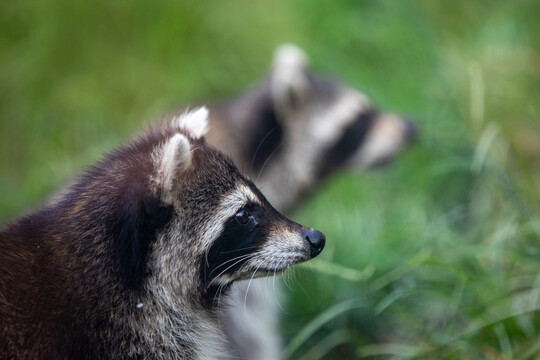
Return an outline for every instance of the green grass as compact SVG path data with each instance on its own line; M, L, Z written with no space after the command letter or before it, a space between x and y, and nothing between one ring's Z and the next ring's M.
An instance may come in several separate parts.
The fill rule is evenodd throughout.
M442 359L534 359L540 357L540 271L539 235L540 87L540 4L535 1L338 1L314 2L305 0L283 1L95 1L83 3L64 0L34 1L21 0L4 3L0 15L0 215L2 222L36 205L83 168L142 128L145 124L178 105L232 96L266 73L274 47L284 41L298 43L311 55L313 66L321 73L331 74L366 92L381 107L414 117L422 132L421 141L388 169L360 175L348 173L330 180L293 218L324 231L329 241L321 259L296 270L288 283L282 326L291 359L394 358Z

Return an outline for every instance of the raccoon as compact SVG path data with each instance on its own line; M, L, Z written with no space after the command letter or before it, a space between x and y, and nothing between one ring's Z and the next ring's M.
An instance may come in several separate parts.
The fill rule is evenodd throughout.
M227 358L228 344L219 322L221 303L229 296L231 283L271 275L290 266L317 256L325 246L325 236L318 231L299 225L277 212L250 180L243 176L226 156L206 145L204 138L207 130L207 110L202 108L173 118L141 135L128 144L112 152L73 183L58 199L41 209L13 221L0 229L0 358L45 359L153 358L202 359Z
M413 122L393 113L377 109L366 95L335 80L319 76L309 71L307 55L295 45L286 44L277 49L270 74L259 85L230 102L219 104L210 109L211 130L207 137L209 143L231 156L239 168L254 179L259 187L275 207L282 212L291 212L329 176L344 170L363 171L388 164L412 141L417 137L417 129Z
M262 82L232 101L215 105L210 109L211 129L207 138L209 143L224 152L231 155L237 166L254 179L257 185L273 205L280 211L288 213L297 208L329 176L347 170L359 173L388 164L409 144L417 138L418 131L413 122L394 113L377 109L365 95L357 90L332 79L320 76L310 71L307 56L300 48L286 43L276 50L272 67L269 74ZM247 283L240 283L234 288L231 298L232 303L225 314L224 323L241 359L279 359L280 341L277 332L277 309L274 292L276 286L261 279L250 284L249 295Z

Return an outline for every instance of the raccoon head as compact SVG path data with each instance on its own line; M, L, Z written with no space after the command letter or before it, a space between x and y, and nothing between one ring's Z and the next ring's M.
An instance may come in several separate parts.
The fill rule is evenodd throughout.
M211 304L216 291L226 287L234 281L273 274L290 266L317 256L324 249L325 236L318 231L300 225L286 218L275 210L251 181L244 177L227 157L206 145L204 139L207 126L207 110L203 108L174 118L168 125L176 131L168 130L166 138L155 150L153 155L155 166L154 176L152 180L154 192L166 206L172 207L173 211L169 225L160 232L152 250L153 277L160 284L168 284L166 288L154 286L155 291L164 291L170 295L165 298L181 298L192 297L202 293L206 304Z
M408 144L416 137L416 128L412 122L399 115L377 109L364 94L338 81L316 75L309 70L307 55L300 49L292 45L283 45L276 50L273 66L267 79L259 87L239 98L230 108L231 117L245 120L232 120L237 133L246 133L244 137L238 136L237 142L244 144L243 152L250 167L246 170L264 179L266 175L280 171L295 171L304 179L294 179L295 183L301 188L306 181L313 186L323 178L339 170L350 169L361 171L389 163Z
M307 158L312 154L313 170L318 176L327 175L342 167L363 170L386 164L392 160L404 146L416 137L417 131L412 122L398 115L376 109L364 94L337 81L315 75L308 70L307 57L302 50L295 46L286 44L277 49L270 79L271 94L279 125L287 128L292 137L300 139L304 142L303 150Z
M279 211L288 211L295 206L326 177L341 170L363 171L389 163L416 137L416 127L404 117L376 109L364 94L335 80L316 75L309 70L307 57L302 50L292 45L283 45L277 49L273 65L269 75L260 85L244 94L224 108L224 115L228 121L222 131L230 137L225 139L214 131L209 140L233 154L238 164L245 166L244 171L257 178L257 184ZM217 118L223 109L217 111Z

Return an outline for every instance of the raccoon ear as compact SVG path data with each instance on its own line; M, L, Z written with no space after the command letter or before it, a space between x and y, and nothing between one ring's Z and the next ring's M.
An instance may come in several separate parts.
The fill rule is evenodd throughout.
M208 115L209 113L207 107L200 107L200 108L187 112L181 115L174 119L174 122L176 126L187 133L187 135L195 139L201 139L207 134L208 130Z
M176 176L190 166L192 159L191 145L187 137L181 133L177 133L166 142L161 149L157 172L157 182L162 194L163 200L167 203L171 203L173 194L173 185Z
M301 49L296 46L289 44L284 44L277 48L274 57L274 62L270 80L272 98L277 110L280 115L285 117L291 111L299 110L303 104L308 84L306 69L307 69L307 56Z

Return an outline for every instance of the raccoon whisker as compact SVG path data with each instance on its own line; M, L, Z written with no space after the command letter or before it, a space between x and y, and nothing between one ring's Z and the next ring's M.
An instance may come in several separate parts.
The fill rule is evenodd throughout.
M276 270L274 269L272 277L272 285L274 298L276 299L275 283L276 275Z
M214 294L213 302L215 302L217 296L217 302L218 306L220 305L221 295L223 290L225 286L225 284L223 283L221 283L218 288L215 295Z
M291 283L292 279L290 273L291 272L285 271L288 267L286 262L284 267L284 261L280 259L279 266L284 275L283 277L285 285L290 289L292 290Z
M208 248L205 253L205 258L206 266L209 267L208 255L210 250L210 248ZM205 270L205 276L206 274L206 268Z
M234 250L226 251L222 251L221 253L225 254L230 253L237 252L239 251L253 249L258 248L258 246L249 246L251 247L247 247Z
M298 274L292 266L292 264L288 264L284 270L288 277L289 283L289 288L293 289L292 284L295 283L298 278Z
M287 313L287 312L283 307L279 301L275 286L275 280L277 277L277 269L274 269L273 278L273 291L274 299L276 303L280 309L283 313Z
M256 255L255 253L250 253L252 254L246 254L238 256L234 258L228 260L224 262L211 271L209 275L210 276L217 270L221 267L226 265L226 264L231 262L233 261L240 260L240 261ZM225 271L229 269L231 267L228 267L228 268L223 271ZM222 275L224 273L220 273L218 276ZM236 262L236 263L231 266L233 266L239 262Z
M268 137L270 135L276 130L276 127L274 127L266 134L260 142L255 152L254 152L250 166L250 170L252 170L255 159L256 156L261 147L264 142Z
M210 273L209 275L212 275L212 273L228 263L241 259L246 258L250 256L252 256L255 254L243 254L228 260L224 262L219 265L214 269Z
M284 141L282 141L270 154L265 161L262 166L257 176L256 184L257 183L259 183L259 179L267 164L272 157L276 152L284 143Z
M284 276L283 277L283 282L287 288L292 290L292 287L290 285L290 280L286 275Z
M237 264L246 259L253 257L257 255L255 252L254 254L250 254L242 256L235 258L236 259L240 259L228 267L215 277L210 283L211 284L215 281L228 270ZM224 264L220 265L221 266ZM215 270L218 268L214 269Z
M258 271L262 264L259 264L253 273L253 274L250 279L247 286L246 291L244 298L244 312L246 311L247 299L251 283L254 277Z
M253 249L257 248L257 246L250 246L252 247L247 247L239 249L228 251L222 251L223 254L226 254L239 251ZM206 266L209 267L208 254L208 253L210 249L209 249L205 252L205 256ZM221 266L227 263L227 262L235 260L236 259L232 259L220 265L218 268ZM245 254L248 255L250 254ZM213 270L216 270L217 268L216 269ZM206 270L204 271L206 272ZM206 273L205 274L206 277Z
M217 305L221 308L220 303L221 305L221 297L223 293L224 288L225 290L226 285L225 283L221 283L219 288L218 291L219 289L217 296L218 296ZM219 310L221 311L221 309Z
M291 277L294 282L296 282L297 281L299 277L298 273L295 268L289 268L287 272L290 272L291 273Z

